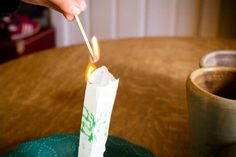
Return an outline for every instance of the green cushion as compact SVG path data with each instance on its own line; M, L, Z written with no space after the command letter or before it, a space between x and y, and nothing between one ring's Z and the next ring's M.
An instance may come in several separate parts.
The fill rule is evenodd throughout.
M13 150L1 156L0 157L77 157L78 152L79 140L79 134L57 134L46 137L38 139L20 144ZM112 136L109 136L106 145L106 150L103 157L154 157L155 155L148 150L140 146L131 143L121 138Z

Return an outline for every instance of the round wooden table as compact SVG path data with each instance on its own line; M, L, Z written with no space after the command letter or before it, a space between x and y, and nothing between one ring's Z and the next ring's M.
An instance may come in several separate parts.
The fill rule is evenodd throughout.
M188 156L190 145L190 138L188 108L186 103L185 82L189 73L198 67L199 58L204 54L208 52L220 49L236 49L236 41L219 39L183 38L177 38L164 37L160 38L131 39L108 41L100 41L101 53L101 59L97 65L97 67L105 64L115 77L121 78L111 120L110 131L111 135L119 136L150 149L157 155L163 157L180 157ZM85 68L88 62L88 51L85 45L76 45L68 47L48 50L23 57L1 65L0 66L0 154L10 149L20 142L57 133L70 133L79 132L81 117L81 112L85 90L86 83L84 79Z

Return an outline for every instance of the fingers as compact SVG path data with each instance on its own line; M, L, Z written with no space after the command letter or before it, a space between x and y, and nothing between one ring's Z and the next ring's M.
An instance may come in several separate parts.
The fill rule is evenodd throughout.
M25 2L38 5L44 6L50 8L51 8L60 12L69 20L73 20L75 15L81 14L79 13L83 11L86 9L86 5L85 0L22 0Z
M86 8L86 4L84 0L53 0L54 2L60 9L62 13L66 18L66 19L71 20L73 20L75 15L76 15L80 14L80 12L85 10Z

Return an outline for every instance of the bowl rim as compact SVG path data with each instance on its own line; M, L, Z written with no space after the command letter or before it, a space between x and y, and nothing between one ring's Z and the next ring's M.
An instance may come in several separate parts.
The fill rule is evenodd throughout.
M216 54L220 54L235 55L236 57L236 50L215 50L217 51L212 51L208 53L207 53L201 57L199 63L199 67L203 68L204 67L211 67L213 66L208 66L205 64L207 60L213 56L218 55Z

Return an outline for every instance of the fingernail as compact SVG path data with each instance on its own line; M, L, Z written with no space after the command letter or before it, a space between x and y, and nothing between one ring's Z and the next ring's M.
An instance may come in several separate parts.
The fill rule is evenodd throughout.
M75 18L72 16L67 16L67 18L70 22L71 21Z
M86 4L85 1L82 1L80 4L80 8L83 12L86 8Z
M80 9L74 6L71 7L71 12L75 15L81 14L79 13L81 12Z

